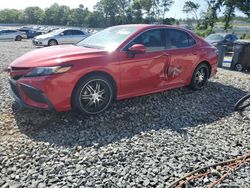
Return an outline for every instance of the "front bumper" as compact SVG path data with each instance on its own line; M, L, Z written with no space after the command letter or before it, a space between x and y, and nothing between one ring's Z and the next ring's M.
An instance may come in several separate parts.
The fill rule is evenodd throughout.
M38 46L46 46L49 44L47 43L49 42L40 40L34 39L32 41L33 45Z
M54 109L53 106L44 93L40 90L28 85L21 83L20 84L18 83L14 80L10 78L9 77L10 89L10 93L11 95L20 106L20 107L25 108L36 108L46 110L52 110Z

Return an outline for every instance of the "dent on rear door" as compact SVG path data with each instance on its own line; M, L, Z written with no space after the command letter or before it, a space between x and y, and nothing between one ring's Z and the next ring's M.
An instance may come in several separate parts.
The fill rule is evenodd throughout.
M193 49L177 49L173 50L170 50L169 55L170 53L170 61L167 72L167 78L169 82L169 84L186 84L189 79L192 75L192 71L194 66L194 64L197 60L197 56Z

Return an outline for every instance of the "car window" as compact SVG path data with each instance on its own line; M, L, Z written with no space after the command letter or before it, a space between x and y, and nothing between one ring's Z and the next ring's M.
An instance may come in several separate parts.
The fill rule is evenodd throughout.
M72 35L72 30L66 30L62 33L64 33L64 35Z
M186 32L175 29L166 29L166 45L167 49L185 48L193 46L196 43L194 39L188 34Z
M75 35L83 35L85 34L81 31L79 30L72 30L72 34Z
M135 44L141 44L145 46L146 47L146 51L149 52L160 51L166 49L164 42L165 35L164 33L164 29L154 29L145 32L132 41L127 47L126 50L127 50L132 46Z
M15 33L17 31L12 30L8 30L7 34L8 33Z
M233 39L232 40L232 35L226 35L225 40L227 40L232 41Z

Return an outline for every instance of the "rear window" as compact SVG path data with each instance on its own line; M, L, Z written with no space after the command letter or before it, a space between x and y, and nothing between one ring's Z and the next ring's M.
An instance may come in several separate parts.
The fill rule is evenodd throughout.
M185 48L190 47L196 44L195 40L187 33L183 31L175 29L167 29L166 32L166 45L167 49Z

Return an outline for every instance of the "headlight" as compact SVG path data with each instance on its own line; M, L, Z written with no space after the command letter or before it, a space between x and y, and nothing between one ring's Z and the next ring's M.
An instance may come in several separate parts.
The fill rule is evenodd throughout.
M211 44L214 46L217 46L218 44L219 43L215 42Z
M71 68L71 66L58 66L54 67L37 67L32 69L31 72L30 72L26 74L26 77L30 77L43 76L54 74L64 73L70 70Z

